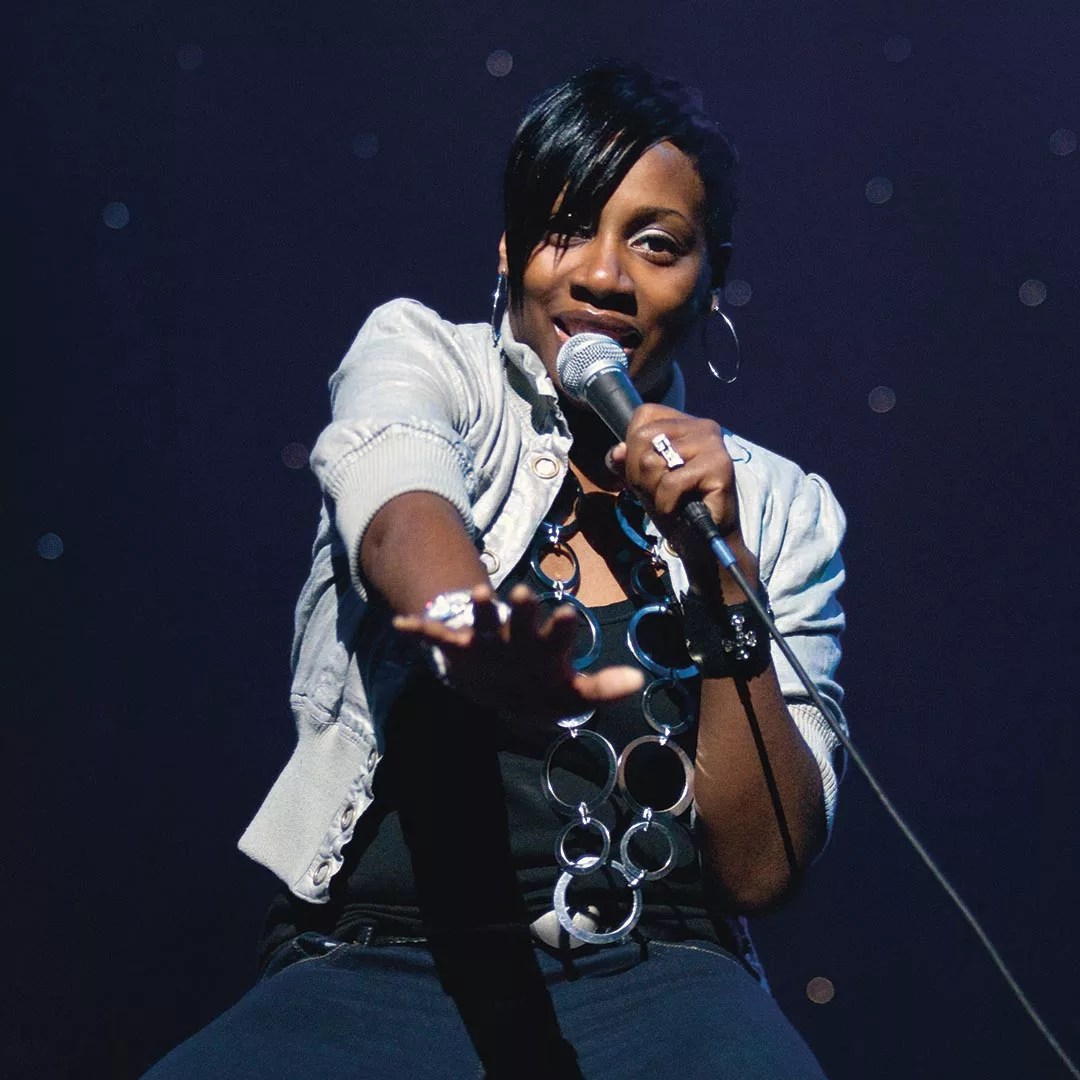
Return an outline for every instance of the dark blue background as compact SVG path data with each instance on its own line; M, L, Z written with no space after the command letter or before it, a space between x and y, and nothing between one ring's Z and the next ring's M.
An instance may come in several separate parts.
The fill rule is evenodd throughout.
M16 127L8 164L15 258L11 285L14 513L8 520L8 814L4 1077L130 1077L244 992L271 880L233 847L293 744L286 703L292 602L304 576L319 501L311 475L282 461L287 444L311 445L327 414L325 381L370 307L395 295L415 295L453 319L483 319L495 271L501 163L516 117L532 94L600 55L637 57L696 86L742 150L742 202L732 276L752 283L752 301L733 311L744 344L744 378L730 390L690 372L693 406L828 477L849 513L846 661L841 668L854 737L1073 1055L1080 1053L1077 1000L1077 524L1080 153L1052 154L1051 132L1080 128L1080 20L1074 4L788 4L572 2L442 4L429 1L293 11L68 5L26 11L9 62ZM847 777L835 837L800 903L758 923L758 937L778 996L834 1079L1065 1076L966 928L855 775ZM814 975L834 981L835 1000L814 1006L804 991ZM892 179L892 200L873 206L863 188L876 175ZM1046 282L1046 302L1025 307L1017 289L1028 278ZM867 394L881 384L897 393L893 411L872 412ZM497 48L513 54L513 72L493 78L484 61ZM102 211L118 200L131 212L126 228L107 228ZM62 537L64 555L46 561L35 548L43 533ZM883 47L894 34L910 38L911 57L893 63ZM378 136L374 158L352 152L360 133ZM201 47L199 66L180 66L177 49Z

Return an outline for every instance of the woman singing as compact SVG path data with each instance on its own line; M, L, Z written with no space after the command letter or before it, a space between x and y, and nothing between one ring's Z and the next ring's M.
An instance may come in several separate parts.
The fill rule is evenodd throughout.
M822 1071L770 998L741 917L785 900L826 843L836 798L837 740L732 577L681 520L687 500L702 499L752 589L767 598L779 627L840 723L839 656L842 512L822 480L687 409L678 358L710 338L732 242L734 149L685 89L631 64L594 66L537 98L516 132L505 175L505 232L498 247L499 285L491 324L451 324L414 300L393 300L370 315L331 381L333 416L311 455L324 503L311 572L297 608L292 699L299 744L240 844L283 882L262 943L264 978L234 1008L157 1065L153 1077L489 1077L810 1078ZM621 442L561 385L557 357L578 334L602 334L643 397Z

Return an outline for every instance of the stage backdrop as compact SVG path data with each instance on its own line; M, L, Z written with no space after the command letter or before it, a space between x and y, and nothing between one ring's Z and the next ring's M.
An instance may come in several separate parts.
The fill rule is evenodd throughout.
M743 342L743 378L730 390L688 370L693 408L827 476L849 514L846 658L841 668L853 738L972 906L1053 1028L1080 1054L1077 1020L1077 555L1080 23L1074 3L952 5L678 2L414 3L241 10L230 5L48 4L24 14L9 65L15 125L7 159L15 255L11 283L14 512L8 519L7 917L4 1077L129 1078L244 993L272 879L235 852L235 841L289 753L293 737L286 704L292 604L304 576L319 500L306 455L328 414L326 380L370 308L396 295L416 296L454 320L484 319L496 269L502 153L530 96L595 57L635 57L692 83L741 148L741 204L727 304ZM756 924L776 994L835 1080L1064 1075L978 945L856 775L848 772L833 841L796 906Z

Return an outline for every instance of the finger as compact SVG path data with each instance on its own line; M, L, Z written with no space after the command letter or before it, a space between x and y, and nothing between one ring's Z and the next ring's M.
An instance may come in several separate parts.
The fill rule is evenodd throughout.
M500 635L502 627L502 621L497 603L494 594L487 589L487 596L480 599L473 598L473 625L475 632L478 637L489 639Z
M563 604L556 608L544 626L540 629L539 636L542 641L555 652L569 653L576 641L578 629L578 615L574 607L568 604Z
M612 666L589 675L581 674L576 675L572 682L573 687L583 701L590 703L613 701L627 697L642 689L645 681L643 673L639 669L629 666Z
M651 496L654 507L660 514L669 515L676 513L687 498L703 498L715 504L726 503L728 496L734 494L734 483L721 463L696 457L682 467L664 474L658 481Z
M625 480L627 449L626 442L620 442L609 449L605 457L605 466L615 477L621 480Z
M449 646L463 646L468 644L472 638L472 629L452 630L438 621L425 619L417 615L398 615L393 618L393 627L403 635L416 639Z
M511 612L509 623L511 641L530 641L535 639L538 634L539 604L534 593L526 585L517 585L510 593Z

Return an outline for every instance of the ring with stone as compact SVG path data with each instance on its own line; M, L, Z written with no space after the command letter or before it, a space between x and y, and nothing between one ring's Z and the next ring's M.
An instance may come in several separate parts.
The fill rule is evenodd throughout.
M653 437L652 442L653 447L663 458L669 470L673 470L684 465L685 461L674 447L669 438L662 433Z

